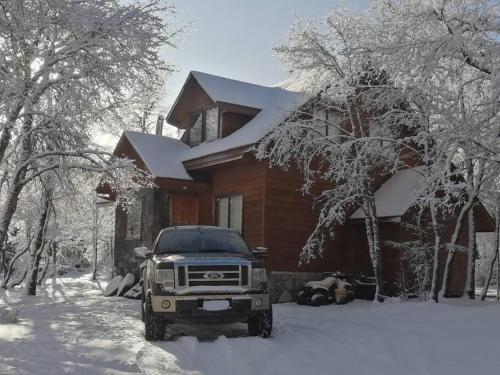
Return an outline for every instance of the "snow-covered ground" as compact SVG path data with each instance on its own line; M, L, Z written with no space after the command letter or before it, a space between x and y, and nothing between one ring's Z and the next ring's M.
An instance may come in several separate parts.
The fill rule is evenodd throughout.
M451 374L496 373L500 367L500 356L491 354L497 351L500 335L500 306L492 302L476 303L460 300L439 304L417 302L377 304L356 301L345 306L305 307L289 304L275 305L275 329L271 340L248 337L245 325L221 326L175 326L170 329L166 342L148 343L144 341L142 324L139 313L139 302L116 297L106 298L102 296L103 283L91 283L88 275L58 279L53 287L50 281L37 297L31 297L25 302L17 324L0 324L0 374L191 374L211 374L215 375L236 374L358 374ZM19 291L0 291L0 304L9 301L20 306Z

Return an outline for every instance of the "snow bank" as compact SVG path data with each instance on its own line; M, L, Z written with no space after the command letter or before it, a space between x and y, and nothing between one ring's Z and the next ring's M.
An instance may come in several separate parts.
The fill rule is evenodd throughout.
M172 325L167 330L167 341L156 343L144 342L143 325L140 319L140 301L121 298L104 298L100 283L90 282L88 275L77 278L60 278L54 286L50 281L40 289L40 296L27 301L19 316L20 324L0 325L0 374L26 374L49 375L62 373L81 374L139 374L216 375L227 374L250 375L305 375L341 374L352 375L406 375L439 374L467 375L478 373L495 374L500 366L500 357L493 354L500 335L500 305L493 303L472 303L462 299L438 304L423 302L373 304L369 302L355 301L347 305L332 305L315 308L293 304L274 305L274 332L269 340L248 336L245 324L227 325ZM8 297L9 302L15 304L20 298L21 290L13 290ZM5 292L0 291L0 302L5 296Z

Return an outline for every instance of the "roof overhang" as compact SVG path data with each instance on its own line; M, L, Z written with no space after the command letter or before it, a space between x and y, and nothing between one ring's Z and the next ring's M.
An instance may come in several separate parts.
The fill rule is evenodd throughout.
M387 180L375 193L375 203L376 209L380 222L394 223L401 222L403 216L413 205L414 197L419 188L423 187L423 180L418 167L410 169L405 169L398 172ZM474 206L474 211L476 222L476 232L493 232L495 229L495 221L479 199L478 199ZM359 222L365 219L365 215L362 209L358 208L350 217L350 221Z
M245 146L224 151L184 161L184 165L188 171L191 171L211 167L220 164L242 159L244 155L253 149L253 145Z
M375 205L378 218L395 218L403 216L406 211L412 206L413 197L416 191L422 185L422 178L417 168L405 169L398 172L389 178L375 193ZM362 208L358 208L350 217L351 220L365 219L365 214Z

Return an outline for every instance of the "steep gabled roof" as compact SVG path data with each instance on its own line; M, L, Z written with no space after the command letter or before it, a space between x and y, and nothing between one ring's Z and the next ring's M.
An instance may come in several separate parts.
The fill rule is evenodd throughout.
M382 218L395 217L400 217L412 206L414 195L419 188L423 186L423 180L422 176L418 171L417 167L412 169L406 169L399 171L385 182L375 193L375 204L378 217ZM350 219L361 219L365 218L364 211L360 208L351 215Z
M148 134L132 131L126 131L122 134L130 143L154 177L192 180L192 178L185 169L182 163L183 155L191 148L177 139L158 135Z
M212 100L215 103L220 102L233 104L253 108L262 109L267 106L270 101L272 101L276 91L280 91L280 88L263 86L255 84L227 78L197 71L191 71L190 76L194 77L202 88Z
M203 143L188 150L183 157L183 162L212 154L252 145L258 142L268 133L282 122L309 99L304 93L286 90L280 87L268 87L195 71L191 71L185 83L194 78L214 103L225 103L260 109L258 114L244 126L228 136L211 142ZM183 94L184 88L177 99L176 104ZM169 113L173 113L175 105Z

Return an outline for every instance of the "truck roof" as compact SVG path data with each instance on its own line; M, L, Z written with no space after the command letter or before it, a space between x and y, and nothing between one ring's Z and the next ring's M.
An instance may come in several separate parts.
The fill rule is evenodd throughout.
M180 225L178 226L173 226L165 228L164 230L169 230L167 231L174 230L207 230L228 231L238 231L235 229L215 226L201 225Z

